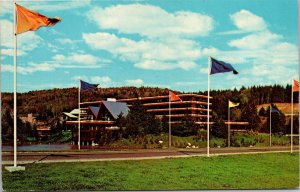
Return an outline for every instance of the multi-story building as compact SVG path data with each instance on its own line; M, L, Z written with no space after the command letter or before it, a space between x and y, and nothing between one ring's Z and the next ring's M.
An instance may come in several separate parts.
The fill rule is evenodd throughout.
M207 101L208 97L204 95L192 94L179 94L181 101L174 101L170 102L168 94L164 96L144 97L115 100L117 99L107 99L107 101L102 100L98 101L84 102L80 103L80 132L82 144L89 145L100 139L98 137L106 131L117 129L115 121L120 114L126 116L134 102L140 102L145 107L147 112L154 114L158 118L162 118L163 116L170 117L172 124L179 123L184 117L189 116L193 118L196 124L203 125L207 124ZM73 142L76 144L78 140L78 113L64 113L67 118L66 124L72 126Z
M171 117L171 124L179 123L184 116L189 116L193 118L196 124L201 124L199 125L207 124L207 102L208 96L195 94L180 94L178 95L181 100L169 102L169 95L164 96L144 97L125 99L119 99L118 102L126 102L130 108L134 102L138 101L145 107L147 112L155 115L156 117L161 118L164 116Z

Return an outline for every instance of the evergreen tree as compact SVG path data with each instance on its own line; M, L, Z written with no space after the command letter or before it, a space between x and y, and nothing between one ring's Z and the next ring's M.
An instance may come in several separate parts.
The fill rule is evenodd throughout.
M211 127L211 133L212 135L220 138L225 138L225 140L228 136L228 130L226 125L225 124L223 119L219 117L218 116L216 113L213 113L212 119L214 123Z
M260 126L260 119L257 113L256 104L255 106L254 102L249 102L244 108L242 112L241 119L242 121L249 122L249 125L245 127L247 128L245 129L252 130L259 130Z

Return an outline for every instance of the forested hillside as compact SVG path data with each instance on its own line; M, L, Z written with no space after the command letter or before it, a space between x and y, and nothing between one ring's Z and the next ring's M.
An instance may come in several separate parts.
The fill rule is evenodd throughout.
M17 97L18 99L18 114L34 113L38 116L55 117L59 115L64 111L70 111L78 106L78 88L66 88L64 89L56 89L36 91L32 91L25 93L19 93ZM210 94L214 97L212 101L213 103L213 110L220 116L226 116L227 114L228 99L234 102L240 102L244 105L257 105L265 103L289 103L291 100L291 85L284 86L278 85L273 86L253 86L253 87L230 90L212 90ZM149 87L119 87L115 88L100 88L93 90L81 91L81 101L92 101L110 98L115 98L119 99L124 98L139 97L163 95L168 95L168 89L155 88ZM13 107L13 98L11 93L2 93L2 109L11 111ZM298 102L298 97L294 96L294 102ZM207 92L195 92L199 94L207 94Z

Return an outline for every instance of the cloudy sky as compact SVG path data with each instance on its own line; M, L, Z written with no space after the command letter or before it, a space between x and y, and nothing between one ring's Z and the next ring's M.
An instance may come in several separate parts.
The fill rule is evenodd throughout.
M146 86L165 87L180 91L190 91L207 90L207 76L208 56L231 63L240 74L235 75L231 73L217 74L211 76L211 89L225 89L244 86L278 84L286 85L294 78L298 79L298 25L297 0L253 0L249 1L237 0L134 0L70 0L66 1L54 0L18 0L20 5L50 17L60 16L63 21L52 27L44 27L34 32L28 32L18 35L18 91L23 92L34 90L70 87L78 86L78 78L93 83L99 83L101 87L130 86ZM2 85L3 91L12 91L13 87L13 0L1 0L0 5L1 55Z

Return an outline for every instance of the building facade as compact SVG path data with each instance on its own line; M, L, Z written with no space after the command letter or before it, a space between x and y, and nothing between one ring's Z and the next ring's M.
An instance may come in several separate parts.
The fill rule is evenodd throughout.
M112 131L118 129L115 121L119 115L123 115L125 118L128 113L131 106L136 102L140 102L145 108L147 112L153 114L157 118L161 119L164 116L171 119L171 124L180 123L183 118L188 116L192 118L196 124L205 126L207 123L207 114L208 110L207 108L208 102L207 104L208 97L204 95L192 94L178 94L181 100L169 102L169 96L140 97L136 98L122 99L117 100L115 99L107 99L107 101L102 100L98 101L84 102L80 103L80 114L76 113L76 110L69 113L64 113L66 116L66 124L70 126L72 131L72 142L77 145L78 139L78 129L79 125L78 116L80 116L80 135L81 145L92 145L98 142L101 135L108 131Z
M170 102L168 95L164 96L144 97L125 99L120 99L116 101L121 102L126 102L130 108L134 102L139 102L145 107L147 112L155 115L156 117L161 119L164 116L171 118L171 124L181 123L180 122L183 118L187 116L192 117L196 124L202 125L207 124L207 116L208 108L207 110L208 100L208 96L195 94L178 94L177 96L182 100L174 101Z

